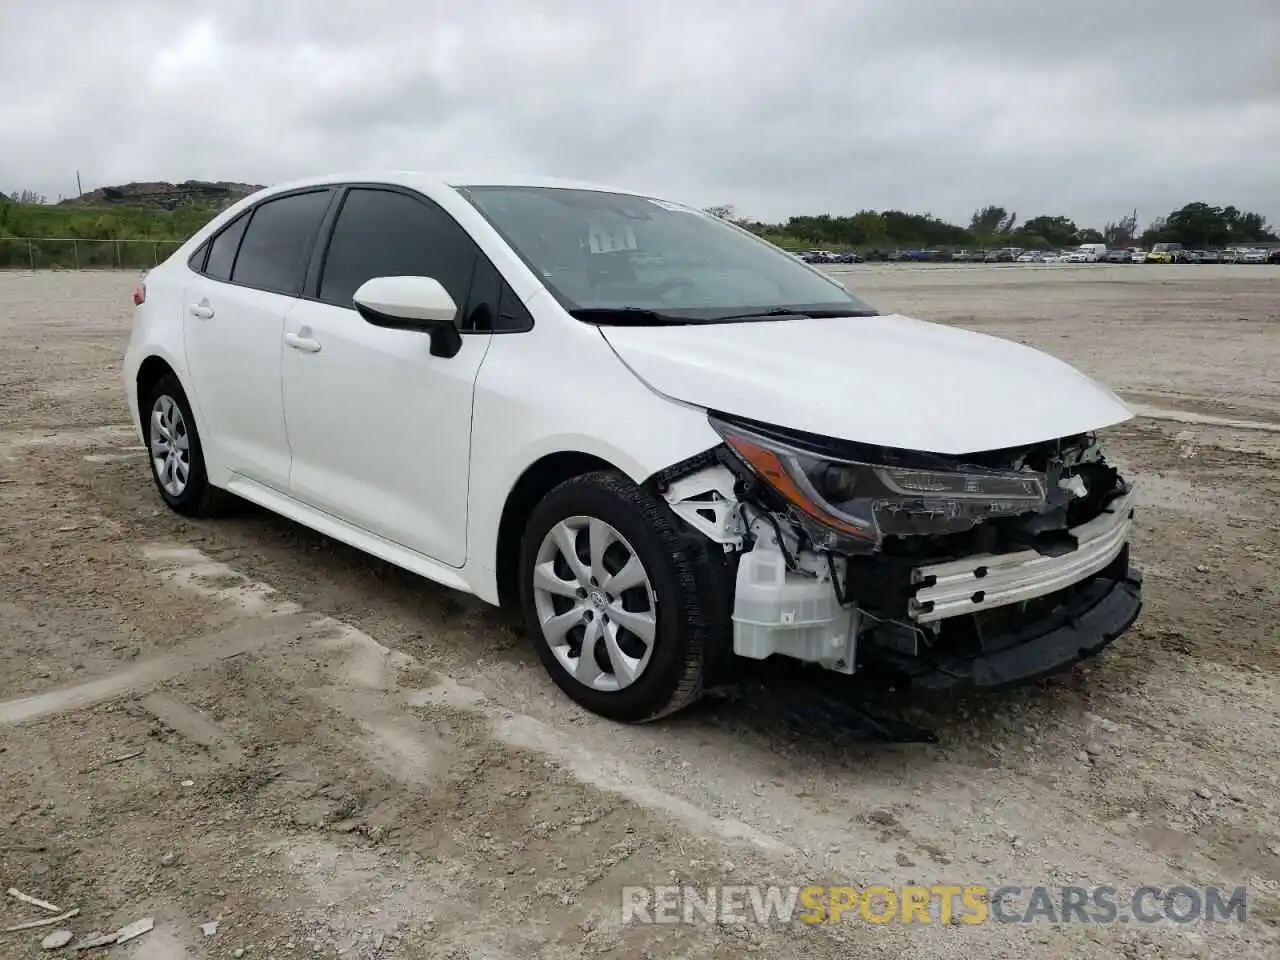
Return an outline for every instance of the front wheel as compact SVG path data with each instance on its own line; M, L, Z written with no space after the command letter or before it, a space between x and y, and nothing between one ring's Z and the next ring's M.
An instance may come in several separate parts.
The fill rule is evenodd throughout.
M692 703L702 692L705 654L715 635L714 614L698 586L704 578L705 553L694 545L665 504L615 471L598 471L570 479L550 492L533 511L522 540L519 571L524 621L539 657L556 684L578 704L608 719L631 723L657 719Z

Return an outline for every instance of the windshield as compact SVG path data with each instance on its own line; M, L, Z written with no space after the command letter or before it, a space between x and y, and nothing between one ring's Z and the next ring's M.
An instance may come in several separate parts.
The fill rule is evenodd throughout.
M543 281L562 306L581 319L599 323L721 322L784 318L789 315L840 317L877 315L877 310L788 254L736 226L690 207L624 194L549 187L481 186L458 188Z

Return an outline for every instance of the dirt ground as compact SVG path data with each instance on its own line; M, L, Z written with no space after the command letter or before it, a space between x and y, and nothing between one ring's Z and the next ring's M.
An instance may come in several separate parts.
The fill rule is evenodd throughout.
M924 713L940 743L888 746L792 719L786 691L728 691L663 724L625 729L583 714L553 688L525 640L496 612L247 505L225 520L188 522L162 508L127 416L119 375L137 276L117 273L0 274L0 883L81 913L63 924L78 936L153 917L153 931L101 955L162 960L178 957L649 958L1274 957L1280 954L1280 595L1280 268L1235 266L882 267L839 268L846 284L879 306L1026 341L1074 363L1119 391L1141 415L1114 432L1113 454L1142 485L1135 553L1145 570L1147 606L1137 626L1099 659L1032 689ZM622 924L621 887L669 884L1016 884L1250 888L1245 924L867 924ZM52 927L0 935L0 958L36 957ZM0 928L48 914L0 895Z

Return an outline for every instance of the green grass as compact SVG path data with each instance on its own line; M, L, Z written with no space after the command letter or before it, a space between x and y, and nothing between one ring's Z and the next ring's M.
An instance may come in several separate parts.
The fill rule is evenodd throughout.
M217 212L213 208L190 206L167 210L138 206L107 206L97 207L27 204L0 201L0 267L28 268L109 266L138 267L151 266L213 218ZM61 242L74 240L123 241L119 243L83 243ZM27 238L33 238L41 242L28 245Z

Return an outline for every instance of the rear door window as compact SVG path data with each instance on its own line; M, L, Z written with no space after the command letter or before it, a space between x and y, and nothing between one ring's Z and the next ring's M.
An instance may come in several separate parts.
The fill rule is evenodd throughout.
M293 296L300 291L312 246L331 197L328 189L289 195L261 203L253 212L235 261L231 276L233 282L263 290Z

